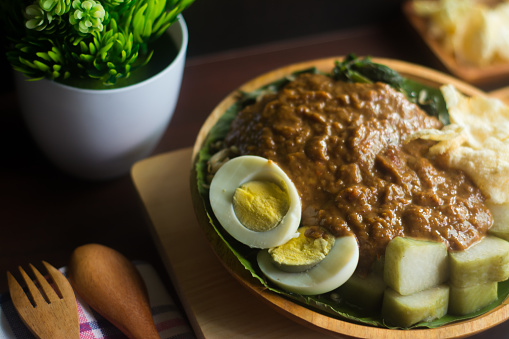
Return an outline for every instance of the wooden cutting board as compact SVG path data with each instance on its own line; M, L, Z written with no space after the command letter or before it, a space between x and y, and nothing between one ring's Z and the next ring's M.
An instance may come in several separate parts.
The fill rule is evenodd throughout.
M193 328L198 338L239 338L243 337L258 338L336 338L342 337L318 328L309 328L293 321L279 313L252 294L235 280L219 261L213 252L196 220L191 201L189 178L191 165L191 148L147 158L135 164L131 173L133 181L150 218L153 237Z

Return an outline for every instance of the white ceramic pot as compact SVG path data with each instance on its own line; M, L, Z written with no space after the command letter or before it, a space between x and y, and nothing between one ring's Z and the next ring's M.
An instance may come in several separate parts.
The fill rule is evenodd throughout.
M180 15L178 21L171 25L168 31L178 49L177 57L163 71L148 79L130 86L116 89L94 90L82 89L64 85L49 80L27 81L22 73L16 72L16 84L22 113L28 127L38 145L53 163L63 171L77 177L89 179L109 179L128 173L133 164L151 153L160 140L168 125L173 114L179 95L185 61L188 39L187 26Z

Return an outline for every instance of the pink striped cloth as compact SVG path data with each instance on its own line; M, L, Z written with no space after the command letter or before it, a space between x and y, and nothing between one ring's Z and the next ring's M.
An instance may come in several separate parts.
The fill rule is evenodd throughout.
M194 334L176 304L167 291L152 265L145 262L134 262L145 282L149 295L153 318L157 329L162 339L191 339L195 338ZM78 308L80 323L80 335L81 339L126 339L128 338L109 322L93 310L77 295ZM18 315L13 305L9 293L0 295L0 339L33 339L35 338L21 320ZM59 269L62 273L66 274L66 267Z

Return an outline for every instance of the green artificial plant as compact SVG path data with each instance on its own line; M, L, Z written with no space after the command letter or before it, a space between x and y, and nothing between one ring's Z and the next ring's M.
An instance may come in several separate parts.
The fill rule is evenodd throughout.
M8 38L7 58L14 69L35 80L45 78L61 81L71 78L80 79L97 79L107 86L114 85L119 78L128 78L132 71L148 63L153 53L149 45L162 35L168 27L176 21L179 14L194 2L194 0L38 0L28 3L24 0L2 0L0 6L0 14Z

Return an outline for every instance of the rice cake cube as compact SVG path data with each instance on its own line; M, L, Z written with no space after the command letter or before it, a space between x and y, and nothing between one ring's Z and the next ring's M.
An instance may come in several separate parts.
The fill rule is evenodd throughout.
M429 289L408 295L402 295L388 287L384 294L382 309L382 316L385 322L390 325L406 328L422 321L431 321L440 318L446 314L448 310L449 296L449 286L444 284Z
M338 292L345 301L356 306L369 313L380 312L382 304L384 292L386 287L382 274L377 274L372 272L372 273L366 276L362 276L357 273L353 274L348 281L343 284L338 290Z
M492 227L487 232L492 235L503 239L509 242L509 203L498 204L488 201L484 204L490 209L494 221Z
M462 251L450 252L450 283L456 287L465 287L488 283L489 282L498 282L507 280L509 277L509 242L497 237L488 235L479 242Z
M488 283L465 287L460 287L450 286L449 305L449 313L456 315L464 315L472 313L490 304L497 299L498 286L498 282L488 282Z
M431 288L447 281L449 273L448 264L448 254L446 245L443 243L409 238L397 237L390 241L386 249L385 255L384 272L384 279L387 285L402 295L408 295Z

